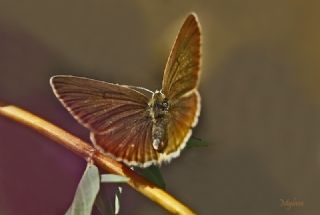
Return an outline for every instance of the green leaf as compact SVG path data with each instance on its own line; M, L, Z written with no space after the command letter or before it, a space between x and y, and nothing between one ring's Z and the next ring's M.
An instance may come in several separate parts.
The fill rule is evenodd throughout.
M94 165L88 163L88 164L84 173L79 183L72 203L65 215L90 215L92 210L93 205L100 188L100 180L98 168Z
M101 175L101 182L104 183L125 183L129 181L129 177L128 179L127 177L114 174L105 174Z
M190 138L186 145L187 150L188 149L194 147L207 147L208 145L208 143L198 138L197 138L194 137Z
M141 174L155 184L161 188L164 189L166 188L166 185L159 168L160 167L156 166L153 165L149 167L144 169L140 169Z

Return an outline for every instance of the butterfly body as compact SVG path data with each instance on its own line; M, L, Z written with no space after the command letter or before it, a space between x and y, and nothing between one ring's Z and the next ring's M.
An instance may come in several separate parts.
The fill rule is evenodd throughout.
M90 130L90 136L94 146L106 154L131 166L147 167L153 164L160 165L165 162L169 162L180 154L191 134L191 129L196 125L200 111L200 96L197 89L200 75L200 27L195 14L190 14L183 24L169 56L164 73L161 90L153 92L151 98L144 93L150 91L143 88L116 84L80 77L62 75L54 76L49 80L56 96L77 121Z
M153 93L152 97L149 103L149 108L150 108L149 112L152 119L153 124L152 129L152 145L155 150L161 153L163 151L167 144L168 139L167 138L167 131L168 117L170 108L168 99L165 96L161 91L155 91L155 93Z

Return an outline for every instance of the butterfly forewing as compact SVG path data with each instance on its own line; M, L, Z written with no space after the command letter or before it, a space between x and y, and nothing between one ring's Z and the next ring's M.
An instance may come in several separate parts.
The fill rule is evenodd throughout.
M194 90L197 86L199 77L200 69L200 27L195 14L190 14L187 18L182 26L174 44L167 62L164 73L162 85L162 92L170 99L176 99L190 91Z
M62 103L80 123L94 132L99 133L103 133L110 128L116 126L133 121L137 118L139 118L145 113L148 106L148 98L142 94L129 88L118 85L85 78L70 76L56 76L51 79L51 84L57 97Z

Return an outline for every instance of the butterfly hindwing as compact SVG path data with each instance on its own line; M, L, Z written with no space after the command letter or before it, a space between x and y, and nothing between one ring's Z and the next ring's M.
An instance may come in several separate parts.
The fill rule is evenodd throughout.
M182 97L177 100L171 104L170 119L168 122L168 142L167 146L163 152L167 154L172 154L174 158L179 155L180 151L185 147L185 145L191 134L191 128L196 125L199 114L200 108L200 97L197 91L192 91L190 95Z
M116 159L122 161L131 166L133 165L136 166L144 167L148 166L152 164L157 164L158 157L158 153L152 148L152 122L149 120L147 120L142 117L136 121L134 121L121 127L110 128L107 132L101 135L93 133L91 133L91 139L95 146Z

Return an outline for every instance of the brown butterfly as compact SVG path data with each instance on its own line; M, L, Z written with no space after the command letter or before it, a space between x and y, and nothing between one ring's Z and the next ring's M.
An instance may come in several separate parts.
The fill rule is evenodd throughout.
M158 165L177 157L185 146L191 134L191 129L196 125L200 111L200 97L197 90L200 72L200 45L201 41L200 27L195 14L190 14L186 19L180 30L172 49L165 68L161 90L153 92L151 98L146 95L149 90L142 88L116 84L79 77L60 75L52 77L50 81L55 95L76 120L91 131L91 139L95 147L119 161L134 166L146 167L153 164Z

